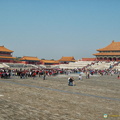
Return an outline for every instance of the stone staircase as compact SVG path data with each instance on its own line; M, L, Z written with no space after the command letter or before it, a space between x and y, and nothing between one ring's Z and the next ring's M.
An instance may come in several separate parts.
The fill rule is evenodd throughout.
M101 62L96 62L95 64L88 67L90 69L116 69L115 66L117 66L118 62L114 62L110 61L112 62L101 61L103 62L99 61Z
M76 62L71 62L68 64L63 64L59 65L59 68L68 69L77 69L77 68L81 69L90 65L94 62L92 61L78 61Z

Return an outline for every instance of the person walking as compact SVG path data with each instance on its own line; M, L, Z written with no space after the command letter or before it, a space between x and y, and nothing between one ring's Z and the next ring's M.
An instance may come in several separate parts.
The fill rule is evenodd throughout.
M82 80L82 76L83 75L79 74L79 80Z
M43 74L43 80L47 79L46 78L46 71L44 71Z
M32 75L33 79L35 79L36 75L36 74L35 70Z

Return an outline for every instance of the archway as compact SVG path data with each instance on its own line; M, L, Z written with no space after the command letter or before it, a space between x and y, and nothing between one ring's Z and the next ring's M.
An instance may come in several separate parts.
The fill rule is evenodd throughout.
M107 61L107 57L104 57L104 60Z
M103 59L104 58L100 57L99 60L102 61Z
M118 59L120 62L120 57Z
M116 58L114 56L113 61L116 61Z
M111 57L107 58L110 60L108 61L112 61L112 58Z

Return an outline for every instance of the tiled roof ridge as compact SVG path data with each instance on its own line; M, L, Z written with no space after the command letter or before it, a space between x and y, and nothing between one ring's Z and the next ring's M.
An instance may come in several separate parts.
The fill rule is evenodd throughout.
M0 47L0 51L9 52L15 52L11 50L10 50L5 47L3 46L5 45L1 46Z
M15 59L17 57L13 57L5 56L0 56L0 58L10 58Z
M48 63L59 63L59 61L57 60L40 60L40 61Z
M103 52L99 53L92 54L94 55L98 55L96 56L102 55L106 56L107 55L119 55L120 57L120 53L118 52L113 52L105 53L107 52Z
M69 56L71 57L66 57L62 56L62 58L58 60L61 61L74 61L76 59L72 56L73 57Z
M39 61L41 60L37 57L28 56L24 56L19 60L33 60L37 61L35 60Z
M61 60L63 58L75 58L72 56L62 56Z
M41 61L59 61L57 60L48 60L44 59L46 60L41 59Z
M38 57L28 56L22 56L25 57L35 58L39 58Z
M105 47L100 49L97 49L97 51L106 51L104 50L113 51L111 50L115 51L120 50L120 42L118 42L112 41L112 43Z

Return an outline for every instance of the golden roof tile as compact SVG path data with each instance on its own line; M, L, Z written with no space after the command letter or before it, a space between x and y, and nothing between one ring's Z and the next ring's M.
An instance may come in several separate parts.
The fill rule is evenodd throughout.
M0 51L3 52L11 52L9 53L14 52L14 51L8 49L3 46L0 46Z
M73 57L63 57L58 61L75 61L75 58Z
M41 62L45 63L49 63L58 64L59 62L60 61L52 60L41 60Z
M82 58L82 61L95 61L97 59L95 58Z
M120 42L116 42L112 41L113 42L109 45L103 48L99 49L96 50L98 51L120 51Z
M19 60L25 61L24 60L36 61L40 61L41 60L36 57L24 56Z
M4 56L0 56L0 58L4 58L11 59L15 59L17 57L12 57Z
M120 53L118 52L113 52L105 53L107 52L103 52L94 54L92 55L96 55L99 56L104 55L102 56L108 55L106 56L110 55L109 56L119 55L120 57Z

